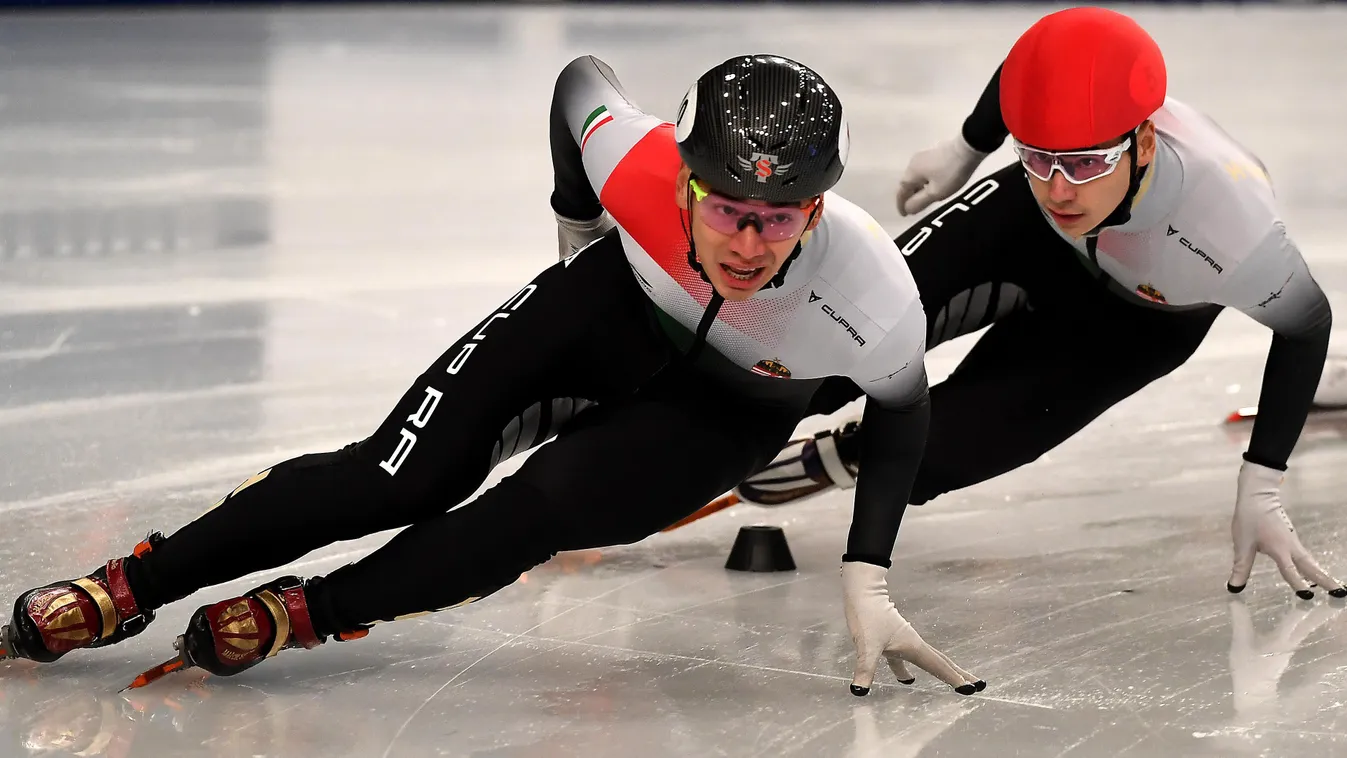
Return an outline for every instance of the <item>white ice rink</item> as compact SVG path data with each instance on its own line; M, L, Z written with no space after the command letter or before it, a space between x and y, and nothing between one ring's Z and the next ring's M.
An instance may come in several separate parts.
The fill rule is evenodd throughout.
M171 532L253 472L296 454L333 449L368 435L425 364L556 255L546 117L555 73L576 54L596 54L612 65L638 103L668 119L695 75L734 53L779 52L809 62L837 88L849 112L854 155L839 190L900 232L891 194L910 154L954 133L1015 36L1050 7L857 8L833 5L682 9L479 9L0 16L0 616L23 589L89 572L154 529ZM170 651L192 610L284 573L323 574L383 543L388 533L323 549L290 566L209 589L165 609L146 633L112 649L75 652L54 665L0 663L0 756L420 757L911 756L1265 756L1282 758L1347 756L1347 616L1343 602L1297 600L1264 557L1243 596L1226 594L1235 477L1246 438L1219 423L1232 408L1255 403L1269 333L1238 314L1225 314L1195 358L1034 465L908 512L889 582L899 607L931 641L990 685L967 699L924 674L905 688L883 670L869 698L848 694L853 649L842 613L838 574L851 500L836 493L780 510L737 507L676 532L617 549L562 555L479 605L379 627L365 640L291 652L231 680L183 672L124 696L116 691ZM1207 111L1268 164L1290 229L1336 308L1347 313L1347 7L1137 8L1132 10L1167 50L1172 93ZM1347 421L1307 429L1283 488L1289 513L1326 568L1347 577ZM722 567L739 525L784 525L798 571L739 575ZM945 375L969 345L964 339L929 356L933 378ZM1004 149L985 163L984 174L1010 160Z

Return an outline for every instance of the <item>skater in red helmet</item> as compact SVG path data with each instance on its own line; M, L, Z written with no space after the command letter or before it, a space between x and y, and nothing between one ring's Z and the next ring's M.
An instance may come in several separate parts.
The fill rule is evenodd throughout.
M1347 589L1312 558L1283 508L1279 486L1319 386L1330 336L1331 308L1279 215L1272 182L1261 161L1197 109L1168 95L1166 65L1156 41L1132 19L1115 11L1085 7L1055 12L1040 19L1016 41L957 136L914 156L898 188L898 207L905 216L958 192L894 240L913 272L927 315L927 348L990 326L951 376L933 387L931 433L910 501L916 505L1026 465L1062 443L1114 405L1185 364L1224 308L1239 311L1272 331L1252 438L1238 468L1232 530L1234 553L1227 584L1230 593L1244 590L1258 552L1269 556L1297 596L1310 598L1316 585L1336 597L1347 596ZM772 464L736 487L735 496L752 503L781 505L835 486L850 487L867 476L857 447L864 420L789 444ZM816 397L809 413L827 415L862 395L859 387L845 380L830 380ZM965 188L975 169L1009 137L1018 160Z

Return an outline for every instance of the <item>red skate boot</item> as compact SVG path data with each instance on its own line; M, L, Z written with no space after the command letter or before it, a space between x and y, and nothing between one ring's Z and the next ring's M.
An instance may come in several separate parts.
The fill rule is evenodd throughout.
M112 560L89 575L78 579L61 581L25 592L16 600L12 621L0 628L0 660L22 658L45 663L53 662L72 650L112 645L140 633L153 621L155 613L141 609L132 593L126 577L125 567L126 561L137 560L165 539L157 531L136 546L131 556Z
M178 656L138 676L126 689L143 687L171 672L196 666L218 676L230 676L240 673L277 654L283 649L300 647L310 649L327 641L315 632L306 594L318 579L306 581L296 576L284 576L237 597L199 608L189 621L187 630L174 643ZM335 640L352 640L367 636L368 628L334 634Z

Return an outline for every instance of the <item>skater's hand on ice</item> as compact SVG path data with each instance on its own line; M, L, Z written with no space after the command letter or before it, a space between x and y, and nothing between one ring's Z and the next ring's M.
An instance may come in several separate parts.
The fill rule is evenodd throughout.
M900 215L906 216L920 211L932 203L943 199L962 188L988 154L972 148L960 134L952 139L946 140L913 156L899 182L897 193L897 205Z
M1249 579L1257 552L1269 556L1277 566L1283 578L1302 599L1311 599L1315 595L1310 588L1311 582L1327 590L1331 596L1338 598L1347 597L1347 587L1322 569L1302 544L1281 504L1279 491L1283 476L1283 472L1246 461L1241 468L1238 480L1237 500L1232 521L1232 534L1234 545L1234 562L1227 588L1230 593L1241 593Z
M926 643L907 620L900 615L890 598L885 579L887 569L869 563L851 561L842 563L842 578L846 619L857 653L851 690L854 695L863 696L869 692L879 660L882 656L900 682L910 685L915 679L903 663L910 662L947 683L962 695L970 695L985 688L985 683L957 666L943 654Z

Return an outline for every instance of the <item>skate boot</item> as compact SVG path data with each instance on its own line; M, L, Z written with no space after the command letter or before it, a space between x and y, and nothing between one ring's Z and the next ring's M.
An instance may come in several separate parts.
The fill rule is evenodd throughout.
M218 676L231 676L242 672L288 648L314 648L327 641L316 633L310 611L306 590L310 590L322 579L316 578L307 581L295 576L284 576L247 592L243 595L199 608L189 620L187 629L174 643L178 656L138 676L127 689L142 687L173 671L196 667ZM352 640L367 636L368 627L334 634L334 640Z
M822 492L832 487L851 488L855 486L859 463L859 421L853 420L836 429L819 432L811 437L792 440L782 452L765 468L742 482L734 491L741 501L762 506L784 505Z
M131 556L114 559L89 575L78 579L61 581L25 592L16 600L12 621L0 628L0 660L23 658L44 663L53 662L72 650L111 645L139 634L154 620L154 612L140 609L126 578L126 562L140 559L165 539L156 531L135 547Z

